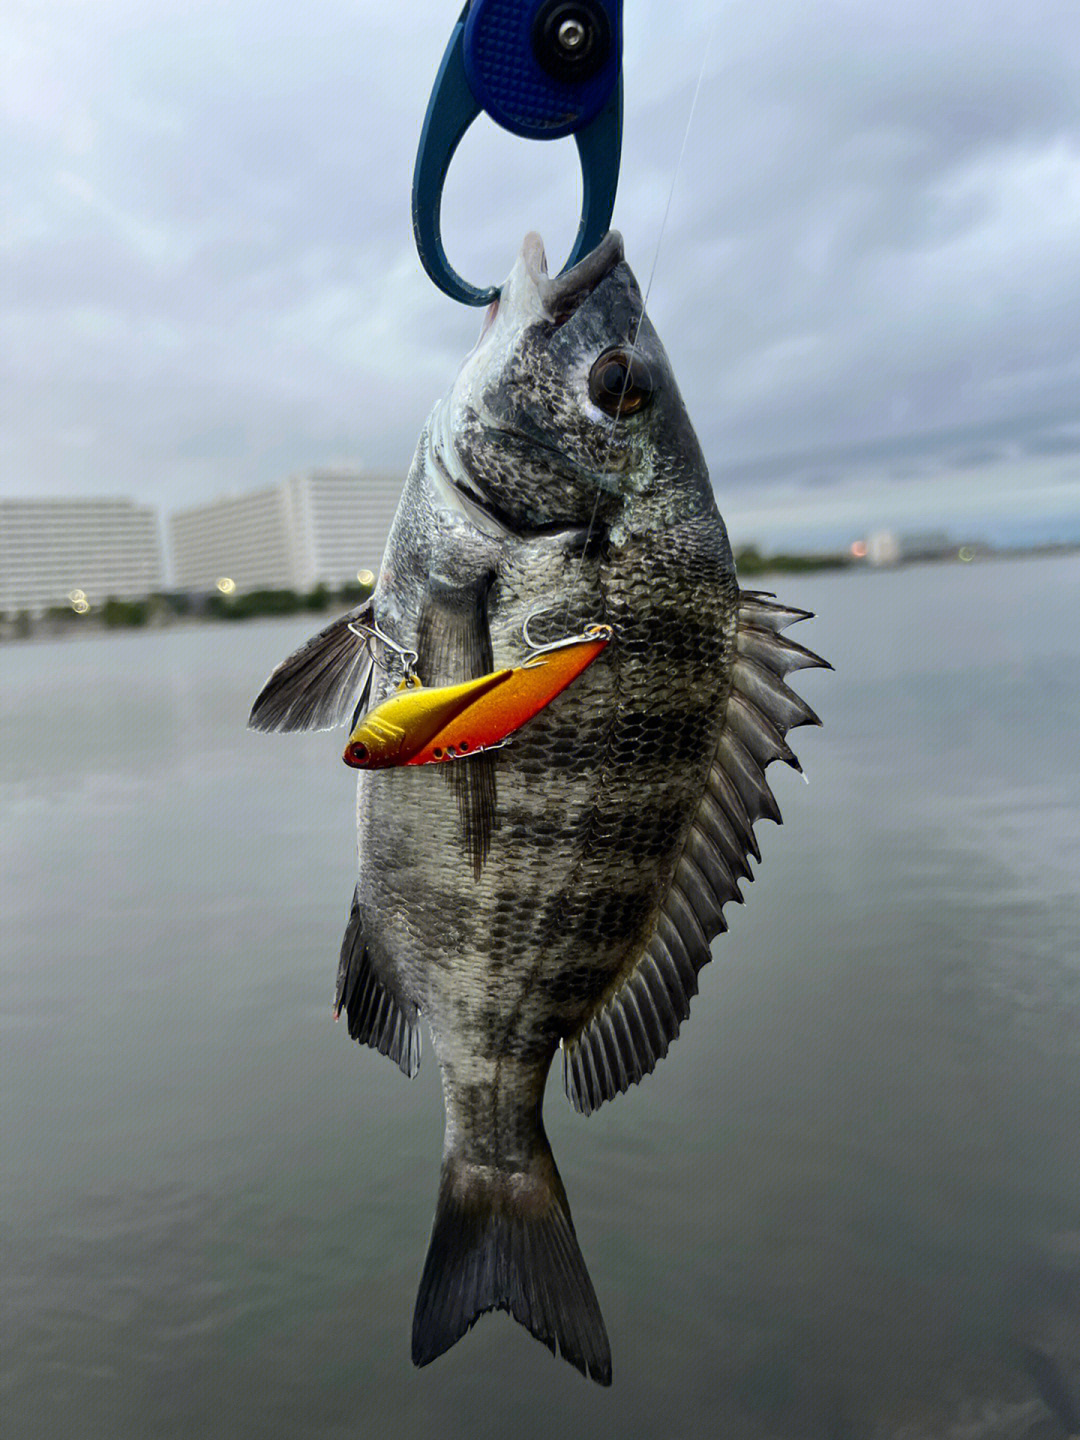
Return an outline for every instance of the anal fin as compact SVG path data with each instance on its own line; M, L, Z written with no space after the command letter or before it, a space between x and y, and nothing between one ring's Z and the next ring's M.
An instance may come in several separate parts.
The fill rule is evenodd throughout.
M363 912L357 891L354 895L340 956L334 1007L336 1017L345 1011L350 1037L390 1057L409 1078L415 1077L420 1065L420 1034L416 1007L398 1000L375 973L364 934Z

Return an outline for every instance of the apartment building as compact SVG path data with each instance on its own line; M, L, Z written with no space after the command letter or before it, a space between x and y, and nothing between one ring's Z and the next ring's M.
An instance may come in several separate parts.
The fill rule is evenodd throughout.
M240 593L266 588L311 589L321 583L334 586L353 580L361 569L377 571L403 485L403 476L371 474L353 467L324 467L293 476L275 485L239 495L228 496L172 514L169 529L174 584L182 589L211 591L221 579L230 579Z
M162 588L164 581L159 523L156 509L125 498L0 499L0 611L41 613L50 606L64 604L80 592L90 606L98 605L108 598L139 598Z

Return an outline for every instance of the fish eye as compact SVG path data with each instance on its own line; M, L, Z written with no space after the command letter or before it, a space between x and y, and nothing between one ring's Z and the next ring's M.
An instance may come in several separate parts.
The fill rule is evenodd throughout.
M621 418L641 411L652 398L654 387L650 371L644 360L634 352L619 348L604 351L593 364L589 378L589 394L594 403L614 418Z
M367 760L369 752L367 747L363 743L357 742L350 747L350 753L354 761L363 762Z

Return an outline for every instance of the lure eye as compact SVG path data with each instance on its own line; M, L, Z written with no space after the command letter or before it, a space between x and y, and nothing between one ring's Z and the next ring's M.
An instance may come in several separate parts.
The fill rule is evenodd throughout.
M654 387L649 367L636 353L619 348L614 348L603 353L593 364L589 378L589 394L594 403L614 418L621 418L641 411L652 398Z
M350 746L350 755L353 761L359 764L366 762L369 754L368 749L363 743L357 742Z

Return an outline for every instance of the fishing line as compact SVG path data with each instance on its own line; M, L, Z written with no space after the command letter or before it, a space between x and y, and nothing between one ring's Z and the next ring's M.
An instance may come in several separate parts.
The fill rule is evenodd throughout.
M688 114L679 152L674 169L646 287L629 347L631 352L635 350L640 329L646 310L657 268L662 243L670 214L675 191L682 165L715 34L717 21L715 14L712 20ZM598 512L601 488L598 484L586 534L567 598L566 614L568 619L572 592L578 581ZM617 413L611 420L606 447L601 462L601 472L605 471L615 439L619 418ZM631 370L627 368L619 401L620 409L630 384Z

